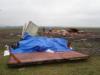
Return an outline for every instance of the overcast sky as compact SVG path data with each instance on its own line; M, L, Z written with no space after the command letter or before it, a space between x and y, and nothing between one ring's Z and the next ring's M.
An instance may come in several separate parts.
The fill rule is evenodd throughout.
M27 22L30 21L30 20L39 25L50 25L67 26L71 26L90 27L88 26L93 27L100 27L100 0L0 0L0 25L23 25Z

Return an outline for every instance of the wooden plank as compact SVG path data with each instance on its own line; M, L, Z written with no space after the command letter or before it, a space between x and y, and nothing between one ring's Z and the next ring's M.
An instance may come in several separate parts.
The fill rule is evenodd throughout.
M10 56L11 57L18 63L21 63L20 59L18 59L20 58L15 56L15 55L11 53Z
M60 55L56 53L52 53L42 52L38 52L34 53L27 53L19 54L15 54L15 58L16 57L22 62L33 62L42 61L53 60L58 59L62 59L62 57L58 56Z
M85 57L89 56L75 51L70 51L68 52L67 52L60 54L62 58L66 59L75 58L81 57Z
M45 61L59 60L67 59L65 60L69 59L78 58L81 58L79 59L86 57L88 57L88 55L85 55L81 53L74 51L70 51L66 52L58 52L54 53L42 52L28 53L24 53L14 54L14 57L10 57L9 62L8 60L8 64L12 64L25 63L29 63L33 62L33 63ZM13 58L16 57L19 61L19 62L15 60L17 59Z

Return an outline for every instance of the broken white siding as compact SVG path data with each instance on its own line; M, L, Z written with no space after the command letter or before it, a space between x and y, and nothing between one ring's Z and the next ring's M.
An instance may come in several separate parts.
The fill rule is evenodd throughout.
M28 23L28 24L23 27L23 30L22 35L23 37L23 33L26 32L33 36L36 35L37 35L37 34L39 27L31 21Z

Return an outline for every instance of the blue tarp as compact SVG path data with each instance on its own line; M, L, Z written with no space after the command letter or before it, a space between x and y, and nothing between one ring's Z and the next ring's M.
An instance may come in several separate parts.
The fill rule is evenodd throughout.
M68 41L62 38L51 38L39 36L32 36L27 33L25 33L23 39L17 43L19 43L19 45L16 49L12 49L11 52L14 53L23 53L38 52L44 52L49 49L50 50L54 51L55 52L69 51L72 49L68 48L67 43L68 45Z

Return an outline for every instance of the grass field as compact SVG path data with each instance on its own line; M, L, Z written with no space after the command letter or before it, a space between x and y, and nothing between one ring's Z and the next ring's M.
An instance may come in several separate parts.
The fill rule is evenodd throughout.
M7 57L4 57L2 61L0 61L0 75L100 75L100 56L94 56L90 58L86 61L76 62L67 62L61 63L47 64L38 65L34 65L30 67L15 68L8 68L6 64L7 62Z
M85 48L85 50L83 50L84 52L88 51L89 54L91 54L90 58L86 61L70 62L57 63L47 64L35 65L27 67L15 68L8 68L7 64L8 56L0 58L0 75L100 75L100 39L93 39L91 40L84 41L84 40L79 41L79 40L73 42L73 46L76 50L81 51L79 50ZM10 33L14 33L14 34L19 31L20 32L22 31L18 29L14 29L10 30L12 29L7 30L9 29L5 30L7 29L3 30L5 29L1 30L0 31L0 46L3 46L3 47L0 47L0 55L4 50L4 46L6 44L10 44L11 42L11 44L16 41L19 40L19 36L10 34ZM1 37L1 35L2 35L4 36ZM100 30L99 28L98 32Z

